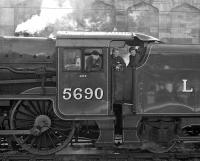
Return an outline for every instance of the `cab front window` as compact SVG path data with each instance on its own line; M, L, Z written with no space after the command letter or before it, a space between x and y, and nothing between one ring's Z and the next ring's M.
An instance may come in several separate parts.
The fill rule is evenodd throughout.
M64 49L63 52L63 67L65 71L80 71L81 69L81 50L79 49Z

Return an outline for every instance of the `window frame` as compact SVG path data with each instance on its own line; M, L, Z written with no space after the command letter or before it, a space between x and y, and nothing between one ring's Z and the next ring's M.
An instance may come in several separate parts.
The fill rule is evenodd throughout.
M65 72L81 72L82 70L82 59L83 55L82 57L82 52L81 48L70 48L66 47L68 48L63 47L59 48L61 49L62 65L62 71ZM72 49L76 50L80 50L80 51L81 65L79 70L69 70L65 69L64 65L65 67L64 56L65 55L63 51L67 49L72 50Z
M77 48L69 47L71 48L67 47L60 47L60 53L58 54L61 54L62 60L62 71L65 72L78 72L87 73L100 72L104 72L105 65L104 64L104 51L106 51L106 47L75 47ZM81 54L80 59L81 57L81 66L80 70L66 70L64 67L65 64L64 59L64 50L67 50L65 49L69 49L73 50L71 49L78 50L76 49L80 50ZM100 70L94 71L88 71L84 68L86 67L85 60L86 56L90 55L90 54L85 52L85 49L100 49L102 52L102 54L100 54L100 58L102 59L102 65Z

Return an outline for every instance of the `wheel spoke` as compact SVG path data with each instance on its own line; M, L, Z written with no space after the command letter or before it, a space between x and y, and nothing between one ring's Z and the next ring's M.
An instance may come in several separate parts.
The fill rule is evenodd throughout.
M38 150L39 149L41 148L41 144L42 138L41 140L42 136L38 136L40 137L37 137L37 145L36 145ZM43 135L43 134L42 133L42 135Z
M33 124L34 120L32 118L31 120L29 119L17 118L15 118L14 121L19 121L28 122L32 122Z
M19 113L23 115L28 117L35 118L35 117L31 115L24 112L18 110L18 114Z
M56 148L56 146L51 137L48 131L47 134L54 148Z
M47 107L45 111L45 114L48 114L49 107L50 109L51 107L52 102L51 101L47 101L47 106L45 107Z
M52 105L51 105L48 110L47 113L48 115L49 113L50 117L53 117L54 115L54 113Z
M41 114L42 114L41 105L40 107L40 102L38 101L36 101L37 106L40 113Z
M61 141L58 136L57 137L54 130L50 128L50 130L54 137L59 141Z
M32 139L30 144L31 146L32 148L33 146L33 145L36 141L36 137L32 137L34 138Z
M31 129L33 125L31 124L20 124L16 123L17 127L17 129Z
M45 101L42 101L42 112L45 116Z
M40 139L40 148L48 148L48 145L49 141L47 140L48 136L47 137L47 132L45 132L41 134Z
M28 100L30 101L28 101L31 107L36 111L37 115L41 114L40 113L37 109L37 108L32 101Z
M24 124L20 123L22 124L16 123L17 127L17 128L21 128L30 129L33 127L33 124Z
M20 130L28 130L32 128L32 125L25 125L21 126L17 125L19 126L15 129Z
M44 144L43 143L44 147L48 147L48 143L49 143L47 139L47 133L45 133L47 132L43 133L44 138L43 136L44 139L42 139Z
M29 113L35 115L33 116L37 116L37 112L36 114L35 111L31 110L31 108L30 108L22 102L21 106L23 106Z
M60 131L59 130L55 131L57 132L63 136L67 138L68 138L68 136Z
M29 126L33 127L33 123L27 122L23 122L25 121L21 122L23 121L17 121L15 122L17 126L21 126L25 127Z
M25 144L31 137L31 135L29 135L24 138L26 139L23 139L22 144Z

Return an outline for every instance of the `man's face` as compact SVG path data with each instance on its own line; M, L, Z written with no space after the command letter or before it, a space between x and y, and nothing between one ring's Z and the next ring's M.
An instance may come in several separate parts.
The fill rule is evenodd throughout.
M113 53L115 57L118 57L120 53L119 50L120 49L115 49Z
M99 55L92 55L93 57L93 59L97 60L99 57Z
M136 55L136 51L134 49L130 51L130 53L133 57L134 56Z

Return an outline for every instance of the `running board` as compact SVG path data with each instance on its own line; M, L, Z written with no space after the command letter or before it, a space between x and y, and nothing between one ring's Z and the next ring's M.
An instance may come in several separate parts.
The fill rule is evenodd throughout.
M198 136L190 137L192 136L188 137L180 137L174 140L178 141L189 142L191 143L194 142L200 142L200 137Z
M29 135L33 133L31 131L33 130L0 130L0 135Z

